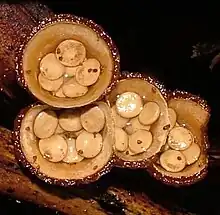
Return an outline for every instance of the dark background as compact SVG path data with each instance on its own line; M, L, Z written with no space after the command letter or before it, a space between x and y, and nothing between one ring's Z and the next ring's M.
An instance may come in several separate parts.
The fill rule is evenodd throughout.
M186 5L176 4L145 1L89 1L63 1L45 2L55 13L71 13L79 16L83 16L93 20L107 31L118 47L121 57L121 69L136 72L147 72L165 83L166 87L172 90L177 89L185 90L201 96L207 100L212 110L212 115L209 127L209 135L212 146L219 148L220 132L220 116L219 112L220 108L219 90L220 72L217 65L211 73L209 66L212 59L219 51L192 59L192 46L199 42L204 43L209 42L216 45L220 39L220 33L218 9L214 10L215 5L197 5ZM177 189L170 188L153 181L147 176L142 176L142 172L138 171L134 174L131 170L122 172L116 169L110 174L102 179L100 183L107 183L111 184L112 178L118 178L118 181L126 181L125 185L128 189L144 191L153 201L163 204L168 208L174 205L187 211L199 214L205 214L216 215L220 214L218 195L220 190L219 184L220 176L220 170L215 164L210 170L207 179L189 188ZM25 214L51 214L45 209L37 209L33 205L19 204L12 200L1 197L0 202L1 209L0 214L7 215L18 213ZM7 120L3 123L8 127L12 127L13 120ZM10 116L13 119L17 112L13 110ZM139 185L134 187L133 179ZM151 183L147 189L144 179L147 183ZM114 179L112 183L117 183ZM140 187L145 184L145 188Z

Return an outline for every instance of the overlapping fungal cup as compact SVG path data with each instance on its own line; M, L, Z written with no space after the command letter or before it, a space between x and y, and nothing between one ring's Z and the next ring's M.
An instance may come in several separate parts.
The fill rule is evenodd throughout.
M103 102L99 102L92 105L77 109L55 109L47 105L36 104L21 111L15 122L15 150L17 159L36 176L48 183L65 186L69 186L81 183L88 183L96 180L111 169L112 165L112 158L113 152L112 143L114 139L113 123L108 105Z
M169 133L166 144L148 168L148 171L157 179L167 184L174 185L190 185L204 178L207 172L208 160L207 150L209 146L207 134L207 126L210 115L210 110L205 101L198 97L185 92L176 91L171 94L168 103L172 128Z
M112 80L119 74L119 54L117 49L111 39L101 27L90 20L80 17L62 14L45 19L33 31L29 37L25 38L17 54L17 76L18 82L40 101L54 107L63 108L79 107L93 102L102 96L105 92L106 88L110 85Z
M114 150L117 157L116 162L118 166L134 168L143 168L147 166L150 158L157 154L165 143L169 130L169 124L170 124L168 112L168 106L163 94L163 86L157 82L150 78L144 78L137 75L135 77L130 74L124 74L112 89L107 98L110 104L115 125L115 137Z

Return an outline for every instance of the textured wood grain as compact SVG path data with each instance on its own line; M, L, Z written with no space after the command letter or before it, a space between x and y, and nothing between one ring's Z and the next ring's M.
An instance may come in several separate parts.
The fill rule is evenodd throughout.
M23 5L19 4L12 4L0 3L0 30L1 28L0 35L0 91L4 91L8 96L12 97L16 95L17 86L15 72L15 67L16 49L20 46L22 39L28 35L34 26L36 26L38 22L46 16L50 15L52 12L45 6L40 4L28 3L24 3Z

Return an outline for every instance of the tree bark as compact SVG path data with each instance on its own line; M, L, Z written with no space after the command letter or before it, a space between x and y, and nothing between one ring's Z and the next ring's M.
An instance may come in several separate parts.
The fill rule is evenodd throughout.
M16 4L12 4L0 3L0 30L1 28L0 35L0 91L2 91L6 94L11 98L18 96L18 88L16 80L15 67L16 49L18 49L21 43L22 39L28 35L34 26L36 26L38 22L44 18L52 13L47 7L41 4L31 3Z

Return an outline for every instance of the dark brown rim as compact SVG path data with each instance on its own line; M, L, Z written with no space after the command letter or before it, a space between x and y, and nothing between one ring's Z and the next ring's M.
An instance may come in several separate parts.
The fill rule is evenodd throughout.
M16 60L15 58L16 66L16 76L18 84L32 95L31 91L29 90L26 82L24 77L22 65L23 53L23 51L28 43L38 31L47 26L58 22L73 22L86 26L90 28L102 38L106 43L111 53L114 64L112 79L109 85L117 80L120 74L120 55L118 50L115 44L108 34L107 34L101 26L97 24L93 21L83 17L80 17L69 14L59 14L57 15L52 15L49 17L44 18L37 26L33 28L30 34L22 40L20 47L16 50ZM97 100L99 100L105 96L107 92L107 88L104 92ZM40 102L44 103L43 101Z
M168 100L169 96L169 90L166 89L164 83L160 81L156 78L152 76L150 76L145 73L135 72L121 71L121 72L118 76L114 81L113 80L111 84L107 89L106 96L111 93L112 89L114 89L118 83L120 81L124 79L131 79L136 78L144 80L148 82L158 88L164 97L166 101Z
M107 89L107 93L106 100L108 101L107 97L120 81L126 79L126 80L131 79L137 78L148 82L160 90L160 91L167 102L168 96L169 98L168 92L163 83L157 80L155 77L149 76L147 74L143 73L136 73L124 71L122 71L121 74L118 79L113 82L112 82L111 86ZM137 169L138 168L143 168L143 169L148 167L152 159L155 156L152 156L152 158L150 158L138 161L126 161L117 156L115 152L115 166L125 168Z
M50 177L45 174L41 173L38 169L34 168L26 158L22 150L20 142L20 129L22 121L25 116L25 115L29 109L35 106L42 105L39 103L34 103L36 104L32 104L25 108L21 110L19 114L17 116L14 122L14 129L13 133L14 147L15 156L18 162L24 167L29 170L29 171L32 175L36 176L40 179L49 184L67 187L76 186L80 185L81 184L88 184L96 181L101 177L109 172L113 168L114 164L114 154L112 154L112 158L109 161L101 170L94 174L86 177L82 179L76 179L78 180L72 179L58 179Z
M179 90L174 90L176 91L170 92L168 94L168 100L173 99L180 99L178 98L182 99L189 100L196 102L198 104L205 110L210 114L211 112L211 108L207 103L207 101L206 101L200 96L192 94L188 92Z
M208 157L208 150L210 146L209 140L208 137L208 128L207 124L210 120L208 119L206 124L201 128L202 132L204 135L204 140L203 138L204 144L204 151L206 158L207 156L207 161L202 170L189 177L174 178L172 177L166 176L156 170L154 166L153 167L154 162L150 163L152 164L147 167L147 170L151 176L164 183L165 184L178 187L179 186L186 186L194 184L204 179L208 172L208 166L209 162ZM172 99L179 99L190 100L195 102L198 104L205 110L209 113L209 119L210 117L211 109L208 105L206 101L199 96L195 95L192 94L184 91L177 90L169 93L169 100Z

